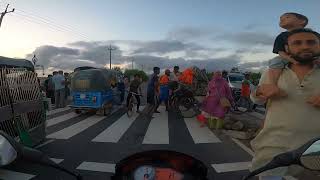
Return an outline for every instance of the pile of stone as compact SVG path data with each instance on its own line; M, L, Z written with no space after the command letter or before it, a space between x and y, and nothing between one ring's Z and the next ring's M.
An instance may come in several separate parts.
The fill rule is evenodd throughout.
M224 122L223 132L233 138L245 140L253 139L258 133L260 129L261 126L257 123L257 125L253 125L246 122L245 120L241 119L236 119L232 117L229 116L228 118L227 116Z

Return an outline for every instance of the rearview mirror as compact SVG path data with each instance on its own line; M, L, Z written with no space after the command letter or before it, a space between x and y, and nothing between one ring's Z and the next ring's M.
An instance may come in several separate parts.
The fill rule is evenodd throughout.
M16 149L14 147L6 137L2 135L0 135L0 167L8 165L13 162L13 161L17 159L18 155L18 153Z
M308 169L313 170L320 170L320 140L318 140L311 144L307 150L303 152L302 156L300 157L300 161L303 166Z

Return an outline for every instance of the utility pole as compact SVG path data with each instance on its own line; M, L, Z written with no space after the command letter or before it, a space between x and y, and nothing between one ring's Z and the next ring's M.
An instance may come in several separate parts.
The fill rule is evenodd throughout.
M8 11L9 4L7 4L5 11L1 13L0 18L0 28L4 17L6 14L14 12L15 9L14 8L10 11Z
M36 57L36 55L34 55L32 59L32 61L34 65L35 67L38 60Z
M110 57L109 61L110 59L110 70L111 68L111 56L112 50L116 50L116 48L111 47L111 45L107 48L109 51Z
M132 60L132 70L133 68L133 63L134 59L132 58L131 62Z

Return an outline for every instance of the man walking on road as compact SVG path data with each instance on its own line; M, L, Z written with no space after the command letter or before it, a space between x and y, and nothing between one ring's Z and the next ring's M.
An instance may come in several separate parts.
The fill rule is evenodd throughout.
M65 107L65 78L63 74L63 71L59 71L59 73L57 72L53 72L53 75L52 80L54 84L55 90L55 107L57 108L61 108Z
M160 68L158 67L154 67L153 70L154 72L149 79L150 79L148 84L147 91L147 103L151 106L153 106L155 114L156 113L161 113L156 109L158 108L159 100L158 98L159 94L159 79L158 75L160 74Z
M46 92L47 98L50 98L51 100L51 102L49 103L54 104L55 104L54 93L54 85L52 81L52 75L48 75L48 77L45 81L44 84Z
M264 103L267 99L270 101L263 129L251 143L255 153L252 164L252 169L256 169L271 161L273 157L279 154L296 149L310 140L319 136L320 128L320 123L319 119L320 115L320 69L315 66L313 62L319 54L320 50L320 35L316 32L306 29L297 29L289 33L286 46L286 52L299 62L298 64L289 64L282 72L278 82L278 87L270 82L266 73L262 75L257 89L252 95L252 99L256 102ZM294 176L301 172L297 167L289 166L291 167L278 168L264 173L261 178L263 180L279 180L288 175ZM282 92L282 91L286 92L285 96Z
M160 92L159 99L159 103L160 105L163 101L164 102L166 107L166 111L168 111L169 103L168 105L169 91L169 87L170 75L170 71L171 70L167 69L165 70L165 74L161 76L159 81L160 85Z

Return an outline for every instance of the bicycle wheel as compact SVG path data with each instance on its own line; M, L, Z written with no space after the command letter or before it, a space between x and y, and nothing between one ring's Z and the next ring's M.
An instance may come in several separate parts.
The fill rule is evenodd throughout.
M132 117L134 113L133 101L132 96L129 101L129 103L127 109L127 115L128 117Z
M192 97L182 97L178 102L177 106L179 110L181 115L185 118L190 118L194 117L199 114L200 111L197 105L197 101Z
M243 113L249 111L251 106L251 102L246 98L244 97L240 97L238 101L236 102L236 106L237 106L239 111Z
M169 101L169 108L173 110L177 110L178 109L177 106L178 102L177 104L178 100L178 97L174 96L170 98Z

